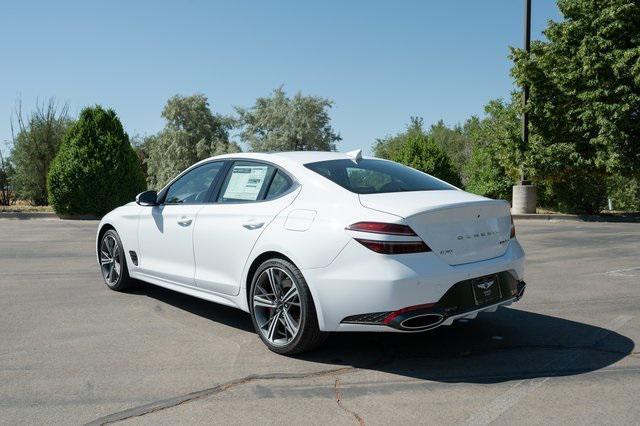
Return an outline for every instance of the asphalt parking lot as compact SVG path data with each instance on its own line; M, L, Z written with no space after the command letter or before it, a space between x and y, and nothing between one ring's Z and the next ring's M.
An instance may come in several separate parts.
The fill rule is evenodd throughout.
M635 344L640 338L640 224L517 221L518 236L527 253L527 293L520 303L471 320L417 335L340 334L331 337L322 350L292 359L270 353L253 332L248 314L144 284L127 294L110 291L101 281L93 252L96 222L78 221L0 219L0 424L122 422L155 424L208 423L387 424L391 423L526 424L640 423L640 358Z

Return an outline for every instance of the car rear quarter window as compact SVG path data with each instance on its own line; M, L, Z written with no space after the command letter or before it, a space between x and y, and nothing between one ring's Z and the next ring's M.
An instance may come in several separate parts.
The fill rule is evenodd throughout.
M288 191L292 184L291 180L283 173L278 170L273 177L265 199L270 200L278 197Z
M307 168L321 175L348 190L360 194L369 194L394 192L415 191L449 190L456 189L455 187L417 170L394 162L375 159L360 159L359 161L344 159L304 164Z

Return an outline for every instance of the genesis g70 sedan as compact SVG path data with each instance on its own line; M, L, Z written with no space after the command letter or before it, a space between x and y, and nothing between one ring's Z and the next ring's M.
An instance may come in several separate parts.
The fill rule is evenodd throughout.
M480 311L491 311L518 300L524 292L523 269L524 253L516 238L508 203L470 194L432 176L391 161L365 157L356 151L348 153L324 152L246 153L217 156L195 163L160 190L142 192L135 200L108 213L99 224L96 246L98 260L105 283L113 290L125 290L135 279L249 312L258 335L271 350L283 354L301 353L320 344L329 331L416 332L447 325L460 318L474 318Z

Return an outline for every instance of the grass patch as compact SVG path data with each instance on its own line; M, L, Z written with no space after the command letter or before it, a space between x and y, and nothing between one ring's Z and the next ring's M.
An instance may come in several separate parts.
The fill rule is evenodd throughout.
M52 213L54 212L52 207L47 205L48 206L38 206L32 205L28 203L18 201L14 204L7 206L0 206L0 212L35 212Z

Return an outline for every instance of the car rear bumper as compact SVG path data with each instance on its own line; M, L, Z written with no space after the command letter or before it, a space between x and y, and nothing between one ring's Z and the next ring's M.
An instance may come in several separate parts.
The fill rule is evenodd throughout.
M352 240L328 267L302 270L315 301L320 327L324 331L398 331L403 332L422 331L442 325L448 325L458 318L475 317L479 311L496 311L498 306L511 304L520 298L524 289L523 274L524 254L517 240L513 239L502 256L477 262L453 266L448 264L432 253L420 253L400 255L382 255L373 252ZM500 278L501 297L485 305L477 306L470 298L468 280L497 274ZM390 313L397 313L393 319L388 318Z

